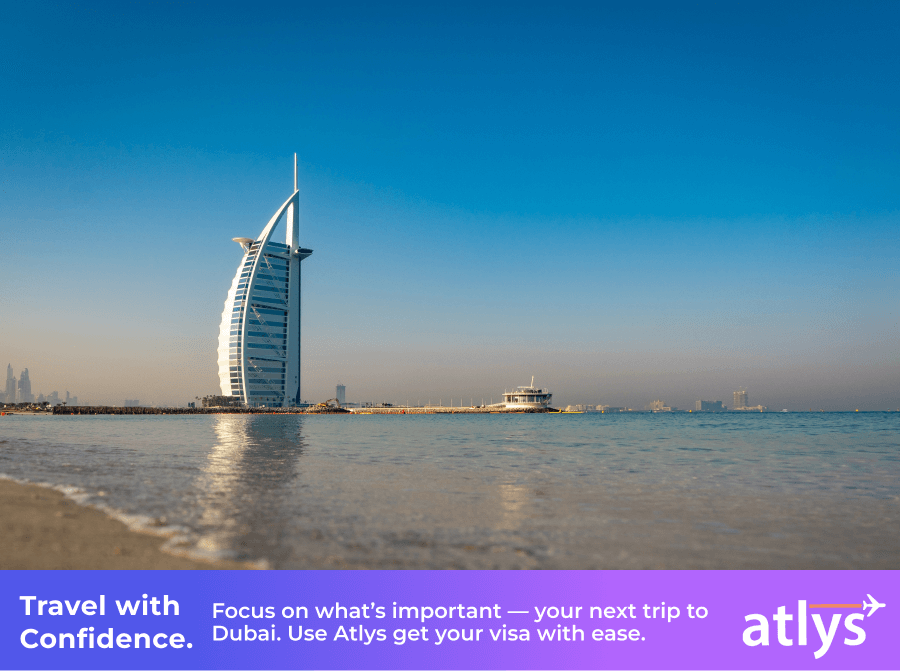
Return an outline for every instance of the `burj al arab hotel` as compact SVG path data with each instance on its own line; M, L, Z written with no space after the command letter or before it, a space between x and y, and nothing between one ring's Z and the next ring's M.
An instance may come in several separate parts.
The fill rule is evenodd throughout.
M301 271L301 262L312 254L312 250L299 246L299 192L297 188L297 161L295 153L294 191L275 213L257 238L232 238L242 246L244 253L227 295L221 323L218 347L218 369L222 394L251 407L287 407L301 403ZM287 236L284 244L270 241L274 231L284 217Z

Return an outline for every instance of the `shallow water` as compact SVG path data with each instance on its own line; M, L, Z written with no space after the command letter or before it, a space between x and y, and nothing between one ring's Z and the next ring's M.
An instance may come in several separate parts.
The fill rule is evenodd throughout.
M180 530L179 544L190 551L264 562L275 568L898 568L899 421L897 413L805 413L691 414L313 416L237 415L199 416L4 416L0 422L0 473L12 478L78 488L85 500L131 518Z

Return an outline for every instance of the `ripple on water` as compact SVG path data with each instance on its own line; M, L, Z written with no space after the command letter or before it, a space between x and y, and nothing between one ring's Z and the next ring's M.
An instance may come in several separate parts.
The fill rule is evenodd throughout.
M682 557L682 566L703 566L704 558L728 554L728 537L749 535L762 545L797 536L800 522L814 524L826 538L852 538L863 547L878 542L844 520L866 519L868 506L890 504L884 515L897 520L898 479L898 415L767 415L710 417L637 415L505 416L450 416L340 418L252 416L9 418L0 441L0 471L11 477L68 488L82 500L133 520L158 521L177 530L180 547L242 559L268 560L274 566L332 565L373 567L578 568L609 561L619 566L644 567L636 557ZM779 556L805 557L810 539L796 545L782 543ZM676 538L693 538L699 554L683 555ZM704 517L709 508L724 510L722 516ZM833 521L817 511L838 510ZM634 562L619 565L621 550Z

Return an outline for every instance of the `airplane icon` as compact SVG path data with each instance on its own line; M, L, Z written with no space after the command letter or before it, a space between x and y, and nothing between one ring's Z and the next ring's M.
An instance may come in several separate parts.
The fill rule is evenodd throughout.
M863 609L866 610L869 608L871 610L867 613L867 617L871 616L878 608L887 606L886 604L877 602L870 594L866 594L870 601L869 605L866 602L862 604Z

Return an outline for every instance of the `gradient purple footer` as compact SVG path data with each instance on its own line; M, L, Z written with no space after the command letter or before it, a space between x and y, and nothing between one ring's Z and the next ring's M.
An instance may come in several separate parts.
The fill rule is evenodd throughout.
M537 572L450 571L118 572L25 572L4 572L2 588L2 668L318 669L807 669L899 669L899 573L895 571L601 571Z

